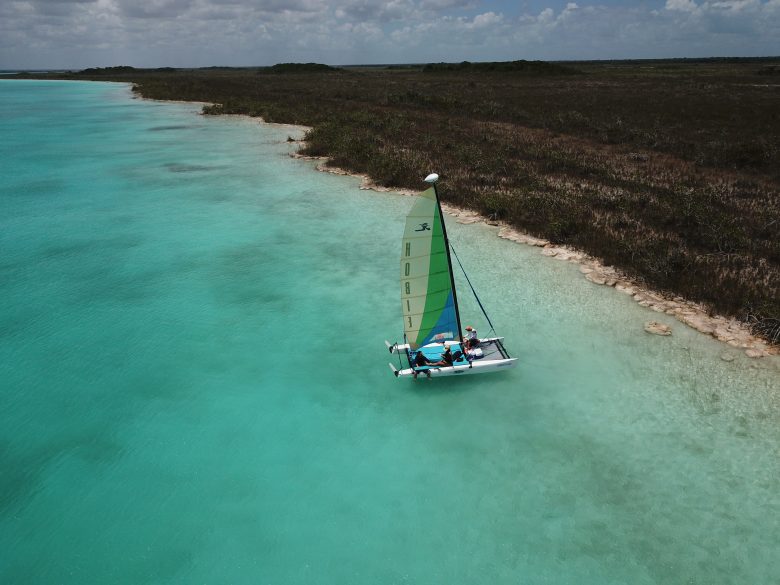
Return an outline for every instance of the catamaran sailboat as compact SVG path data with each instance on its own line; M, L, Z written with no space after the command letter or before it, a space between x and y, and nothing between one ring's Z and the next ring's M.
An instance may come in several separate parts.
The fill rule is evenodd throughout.
M431 186L419 196L407 217L401 252L401 297L404 326L404 344L385 342L390 352L399 355L399 367L389 364L396 377L439 376L483 373L515 367L517 359L509 356L502 342L503 337L490 337L479 339L467 348L461 341L461 325L450 252L457 255L449 243L436 187L439 176L431 173L425 180ZM493 326L464 271L468 283L493 332ZM404 354L409 367L404 367L400 360ZM449 347L450 356L443 356Z

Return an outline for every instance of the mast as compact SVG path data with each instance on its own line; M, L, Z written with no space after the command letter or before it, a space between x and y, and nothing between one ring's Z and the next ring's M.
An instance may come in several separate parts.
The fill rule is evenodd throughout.
M445 247L453 298L454 311L456 316L457 330L455 339L460 342L462 333L456 289L454 278L454 273L451 259L449 242L439 196L436 184L439 178L437 174L433 173L426 177L425 181L431 183L433 187L440 220Z

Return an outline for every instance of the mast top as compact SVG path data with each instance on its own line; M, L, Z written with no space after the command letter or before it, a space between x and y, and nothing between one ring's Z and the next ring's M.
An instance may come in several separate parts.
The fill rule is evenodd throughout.
M435 173L431 173L423 180L426 182L431 184L435 184L438 180L439 179L439 175Z

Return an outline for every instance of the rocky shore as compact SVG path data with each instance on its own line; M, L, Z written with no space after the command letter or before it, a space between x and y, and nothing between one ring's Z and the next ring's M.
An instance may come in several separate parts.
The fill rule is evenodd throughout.
M614 267L604 265L597 259L585 253L562 246L557 246L546 240L526 234L500 221L494 221L470 210L442 203L443 210L461 224L484 223L498 228L498 237L518 243L538 247L542 255L558 260L578 264L580 272L593 284L610 287L623 294L629 295L640 305L657 312L673 316L682 323L704 334L709 335L731 347L741 350L750 358L759 358L771 355L780 355L780 348L768 344L762 339L752 334L748 326L736 319L710 314L704 306L679 297L670 297L656 291L649 290ZM305 156L293 152L292 157L320 161L317 170L335 174L352 176L362 179L360 189L415 195L414 191L388 188L375 184L368 175L354 173L327 165L327 158ZM667 326L655 327L651 321L646 327L647 332L662 335L672 335L672 330ZM723 354L722 359L729 361L734 358L729 354Z

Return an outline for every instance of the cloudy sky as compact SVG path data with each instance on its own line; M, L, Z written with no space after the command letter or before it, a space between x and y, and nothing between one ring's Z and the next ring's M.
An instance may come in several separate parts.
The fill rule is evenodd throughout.
M170 66L255 65L307 61L337 64L538 59L556 60L712 56L755 56L780 54L780 0L581 0L574 2L552 0L219 0L0 0L0 69L75 68L124 64L142 67Z

